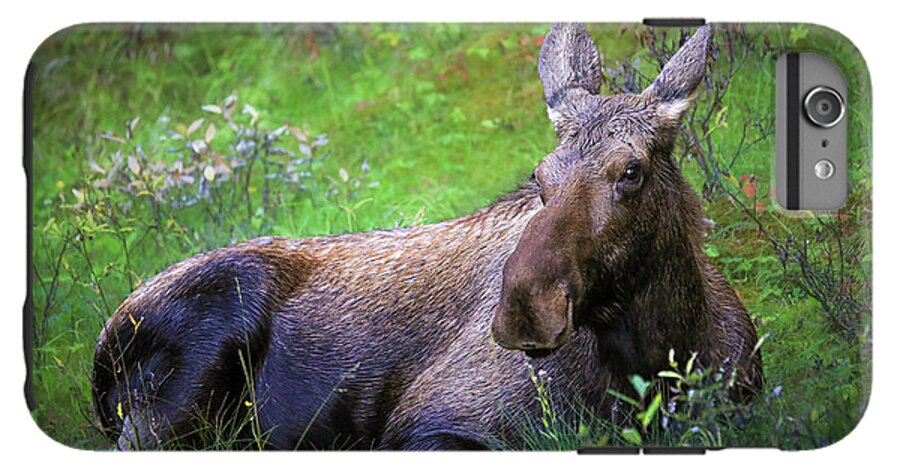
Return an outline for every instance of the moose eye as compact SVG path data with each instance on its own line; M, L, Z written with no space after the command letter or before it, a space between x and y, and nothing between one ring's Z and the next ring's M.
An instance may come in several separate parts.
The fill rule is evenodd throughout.
M627 181L634 181L640 179L640 165L636 163L628 166L624 171L622 178Z
M627 165L627 166L622 173L621 177L616 185L617 192L628 194L635 192L641 187L643 176L640 163L635 161Z

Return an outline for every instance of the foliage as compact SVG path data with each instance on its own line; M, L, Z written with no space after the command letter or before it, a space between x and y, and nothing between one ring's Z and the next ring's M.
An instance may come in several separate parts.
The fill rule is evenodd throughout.
M546 25L384 25L294 26L76 27L49 38L35 55L33 240L35 421L51 436L73 447L110 448L95 428L88 383L94 342L106 318L135 287L167 266L199 252L262 235L310 236L429 223L468 213L514 187L555 144L534 68ZM767 384L764 395L747 404L727 398L728 374L701 375L688 356L672 356L673 366L658 375L632 377L632 391L615 396L629 412L620 422L596 418L572 402L555 401L552 376L531 372L540 411L538 418L521 416L526 449L568 449L592 445L667 445L817 447L846 436L861 416L868 398L870 244L869 87L863 64L851 46L818 26L723 27L717 32L713 69L681 134L675 154L689 182L704 196L709 222L706 253L732 283L766 339L762 349ZM770 172L774 58L792 47L817 51L838 60L850 83L851 193L849 206L838 214L785 214L774 201ZM653 33L642 26L593 26L591 30L604 57L605 92L642 90L686 36L684 32ZM258 448L266 437L259 431L243 439L251 420L223 420L214 415L202 426L201 448Z

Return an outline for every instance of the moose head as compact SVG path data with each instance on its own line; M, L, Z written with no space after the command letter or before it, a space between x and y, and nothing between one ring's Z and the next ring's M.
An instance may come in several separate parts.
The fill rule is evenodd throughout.
M695 90L704 77L711 40L710 27L701 27L675 54L648 88L639 94L600 95L601 73L600 56L586 28L580 24L555 24L545 38L538 62L538 73L544 89L548 113L560 143L535 169L533 179L540 194L541 207L529 222L504 267L500 301L491 327L494 340L505 348L532 351L557 349L583 324L607 318L618 309L618 315L627 314L630 303L624 297L641 292L647 281L639 276L651 273L671 274L668 270L655 270L649 262L660 249L687 257L702 241L699 203L670 155L683 114L692 106ZM677 280L676 275L654 277Z

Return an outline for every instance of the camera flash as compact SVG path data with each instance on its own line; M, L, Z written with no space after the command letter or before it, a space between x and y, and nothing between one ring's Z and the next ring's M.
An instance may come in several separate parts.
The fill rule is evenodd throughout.
M835 171L835 167L830 161L826 159L822 159L817 162L814 167L814 171L817 178L821 180L827 180L833 176Z

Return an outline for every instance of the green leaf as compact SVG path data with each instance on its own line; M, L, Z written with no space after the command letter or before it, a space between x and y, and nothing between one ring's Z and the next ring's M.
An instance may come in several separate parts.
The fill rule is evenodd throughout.
M677 373L677 372L665 370L666 371L661 371L656 375L663 378L669 378L676 379L682 381L684 380L681 374Z
M491 50L486 47L472 47L466 50L466 55L471 56L476 56L482 59L486 59L491 55Z
M691 356L686 365L685 370L685 374L690 374L692 371L694 363L698 354L697 352L693 352L692 351Z
M580 422L578 426L578 433L577 431L578 436L582 438L586 438L590 433L590 431L589 427L582 422Z
M450 118L453 123L457 124L465 122L467 118L465 114L460 107L456 106L450 113Z
M613 390L607 390L607 393L615 397L628 403L634 407L640 407L640 403L637 401L625 395L620 393Z
M790 31L790 38L793 43L796 43L804 39L808 36L808 30L803 25L799 25L794 27Z
M639 395L642 401L646 395L649 388L651 384L643 379L640 375L634 374L630 378L632 385Z
M752 353L754 353L758 352L761 347L766 340L770 337L771 333L767 332L760 337L754 347Z
M415 87L416 93L421 94L425 93L430 92L436 89L436 85L432 82L426 81L422 81L417 83Z
M638 414L638 417L641 422L644 429L646 429L653 419L657 413L659 409L661 404L662 396L660 393L657 393L646 410Z
M632 428L624 428L621 433L623 438L629 443L636 445L642 445L642 439L640 433L636 429Z
M410 60L421 60L426 59L430 57L430 53L424 46L418 46L413 48L409 51L408 56Z

